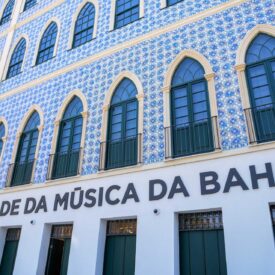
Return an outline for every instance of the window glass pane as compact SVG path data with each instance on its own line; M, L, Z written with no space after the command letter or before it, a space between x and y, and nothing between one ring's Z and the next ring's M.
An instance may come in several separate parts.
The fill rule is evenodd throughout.
M180 85L200 79L204 78L204 74L205 74L204 70L200 63L195 60L191 58L185 58L180 64L174 74L172 81L172 86L174 87Z
M21 69L23 61L26 48L26 41L25 39L21 39L18 44L14 50L13 54L12 54L8 70L7 74L7 78L9 78L19 74L21 71Z
M137 20L138 18L139 20L139 1L137 0L118 0L116 4L115 26L115 28L118 28L128 24Z
M37 1L35 0L26 0L24 8L24 12L25 11L29 9L35 5Z
M271 58L275 57L275 37L273 37L269 35L261 33L253 40L247 51L246 58L246 64L250 64Z
M167 0L167 6L170 6L183 1L184 0Z
M52 58L54 53L54 49L56 41L57 33L57 27L56 23L52 22L48 27L44 33L40 42L40 44L37 59L36 63L37 65L42 63Z
M63 116L63 120L71 118L78 116L80 116L83 111L83 106L82 102L79 98L75 96L71 101L67 107L65 111Z
M2 17L0 21L0 25L2 25L9 21L11 18L12 13L13 11L15 0L10 0L7 4L3 12Z
M75 25L75 31L74 35L73 48L77 47L91 40L93 35L94 28L95 12L95 8L93 4L89 3L87 3L82 9L79 14Z

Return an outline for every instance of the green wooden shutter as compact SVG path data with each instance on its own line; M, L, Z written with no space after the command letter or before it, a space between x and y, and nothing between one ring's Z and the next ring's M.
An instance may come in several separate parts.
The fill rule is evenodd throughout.
M21 229L8 229L4 248L1 262L0 267L0 275L12 275L14 267L17 251L19 241L20 233Z
M194 222L194 218L192 218L192 222L190 224L191 218L185 223L185 227L181 225L179 236L180 258L180 275L226 275L227 273L226 266L225 251L223 231L220 224L216 226L213 224L209 226L205 218L205 214L203 213L201 221L196 224Z
M103 275L135 275L135 265L136 243L136 233L135 229L133 230L127 231L128 224L132 223L132 224L137 222L134 220L130 220L125 222L123 230L123 224L115 233L113 230L116 225L114 225L116 222L121 225L120 221L118 222L116 221L108 222L113 224L113 228L110 231L108 228L105 247L104 270ZM120 232L122 231L125 229L125 232ZM107 227L110 228L110 226Z

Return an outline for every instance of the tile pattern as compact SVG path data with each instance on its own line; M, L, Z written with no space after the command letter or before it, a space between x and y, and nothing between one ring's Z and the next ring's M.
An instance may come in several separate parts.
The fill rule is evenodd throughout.
M40 183L45 181L53 133L53 122L62 103L71 90L80 89L87 98L89 110L82 175L98 172L100 139L102 120L102 108L105 96L114 80L122 71L127 70L136 74L142 83L145 95L144 110L144 144L143 151L145 164L160 162L164 160L163 102L162 95L163 82L169 65L183 49L192 49L198 51L208 59L215 73L215 84L218 109L220 133L223 151L247 146L246 126L242 108L237 76L234 68L237 49L245 34L257 24L274 24L275 19L272 0L250 0L240 5L159 36L135 46L120 51L110 56L55 78L47 82L0 101L0 116L5 116L9 125L9 137L3 160L0 166L0 185L4 185L8 166L11 160L17 130L24 115L29 109L32 104L38 104L44 112L45 122L35 174L35 183ZM22 33L27 33L31 39L31 45L27 52L27 58L24 68L25 72L11 81L5 81L0 84L0 91L5 92L54 69L63 67L80 59L151 30L166 25L174 20L186 17L195 8L196 12L208 7L214 1L186 1L158 12L155 11L160 8L160 0L146 1L146 14L152 11L150 23L144 18L118 31L107 33L108 27L108 16L100 18L98 38L75 50L65 51L68 44L68 30L71 22L71 18L59 15L59 7L45 15L37 21L28 24L17 31L16 38ZM53 16L58 16L62 24L57 57L35 68L31 68L36 36L47 20ZM67 13L72 14L79 1L67 1L71 4ZM101 9L109 13L108 1L101 1ZM31 24L36 24L35 31L30 32Z

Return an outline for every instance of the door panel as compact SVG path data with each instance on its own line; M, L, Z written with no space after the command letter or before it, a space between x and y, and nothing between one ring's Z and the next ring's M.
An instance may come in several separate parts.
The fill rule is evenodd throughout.
M12 275L13 273L14 266L17 252L18 242L19 241L6 241L4 248L3 254L0 267L0 275Z

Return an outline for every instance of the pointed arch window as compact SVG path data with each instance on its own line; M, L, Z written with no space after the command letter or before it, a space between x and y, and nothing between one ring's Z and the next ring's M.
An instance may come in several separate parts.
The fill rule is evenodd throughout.
M11 18L15 2L15 0L10 0L7 4L3 12L0 22L0 26L8 22Z
M56 23L54 22L52 22L47 28L44 33L40 42L39 48L37 56L36 65L40 64L54 57L54 52L57 36L58 28Z
M10 170L12 174L10 186L16 186L30 183L32 178L33 171L35 160L35 156L37 144L38 140L39 132L38 128L40 124L40 119L39 115L36 111L33 112L26 125L20 137L19 144L15 161L15 163L10 165Z
M37 1L38 0L26 0L25 3L24 7L24 11L25 11L31 8L36 5Z
M3 149L4 143L5 131L5 127L3 123L0 123L0 157L1 157Z
M260 33L252 42L249 47L246 54L246 74L250 97L251 109L247 110L246 111L247 118L253 118L255 135L256 142L265 142L275 140L275 37L266 34Z
M74 36L73 43L73 48L75 48L87 42L92 40L93 36L95 20L95 8L93 4L91 3L87 3L81 10L77 18L77 20L75 24Z
M172 150L173 157L183 156L213 151L214 147L210 109L208 94L207 82L204 76L205 72L200 63L191 58L185 58L178 66L172 78L171 101L171 120Z
M138 153L137 153L139 141L138 136L138 110L137 89L134 83L129 78L124 78L116 89L112 98L109 113L108 130L106 146L106 163L105 168L109 169L134 165L137 164Z
M26 41L23 37L18 43L11 57L11 58L6 78L8 79L21 73L22 66L26 49Z
M117 0L116 2L115 21L115 28L119 28L124 26L139 19L140 13L139 15L140 7L140 0Z
M57 146L55 155L51 157L51 161L53 161L53 163L51 179L63 178L77 175L80 171L81 142L82 134L83 122L83 118L82 114L83 110L83 106L82 102L79 98L75 96L70 102L65 111L62 119L60 123L59 133Z

